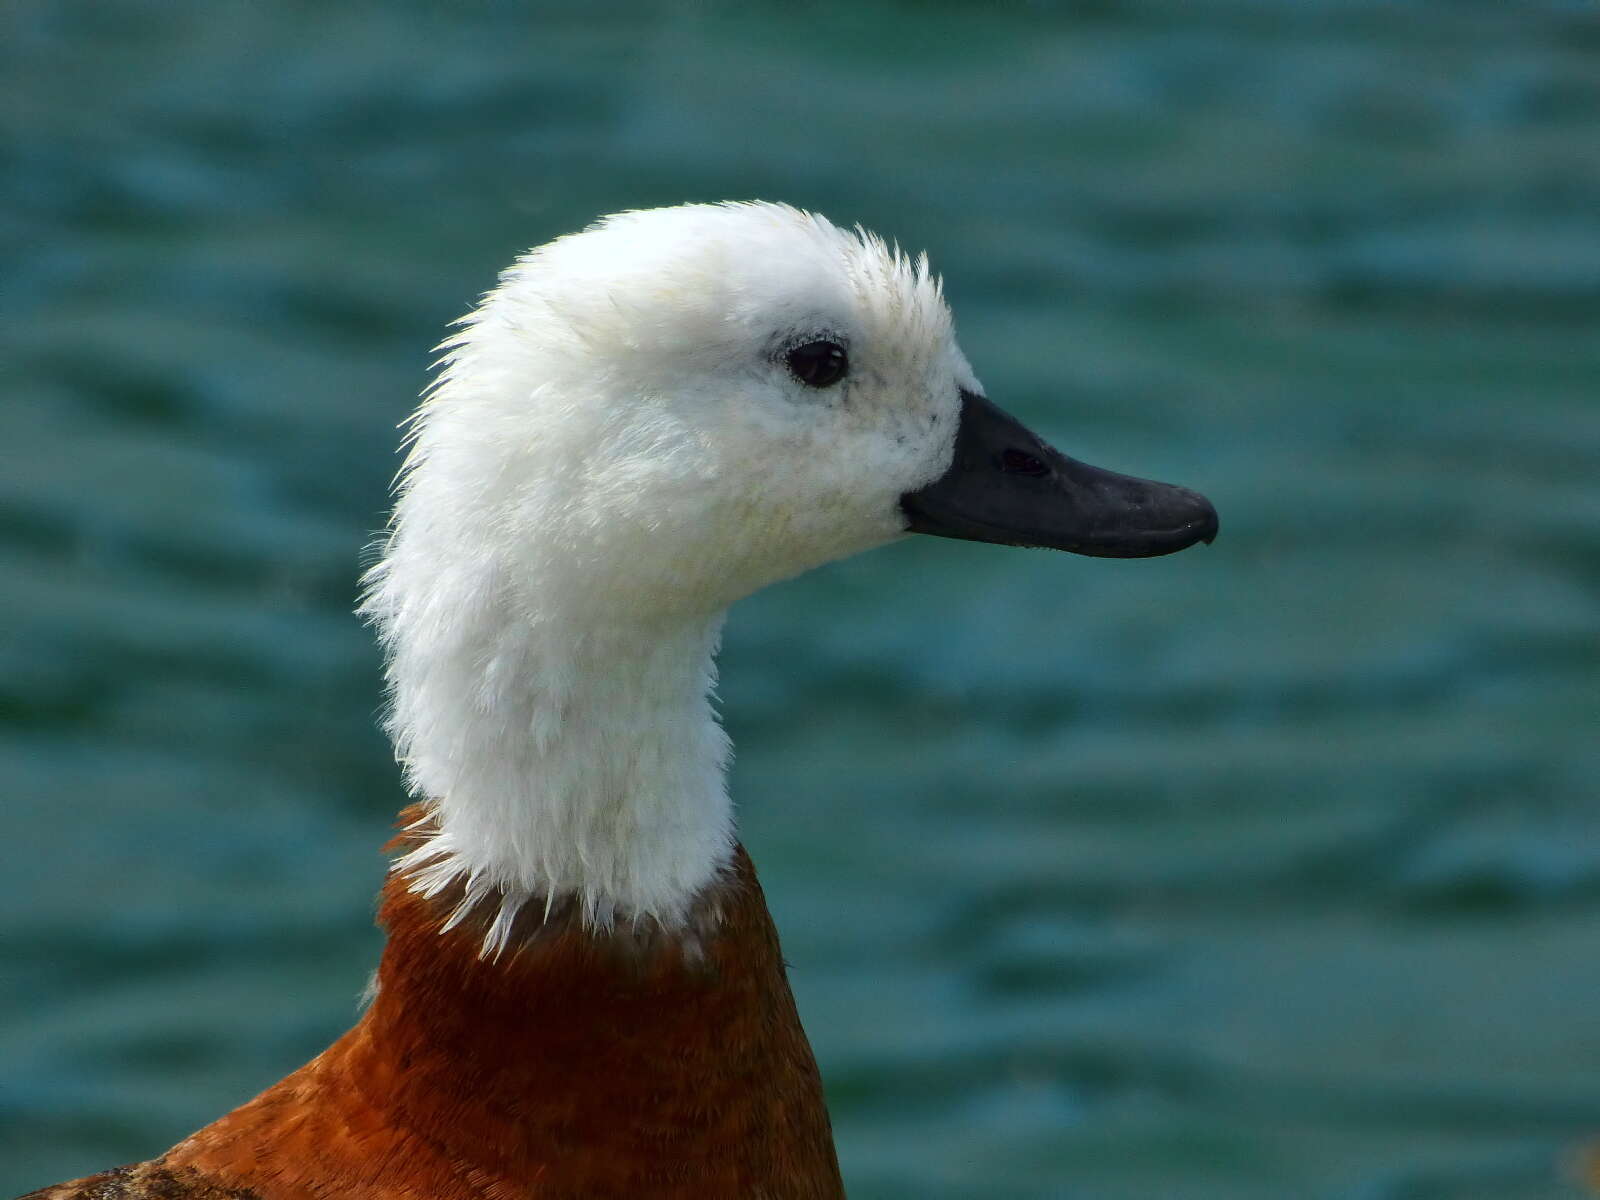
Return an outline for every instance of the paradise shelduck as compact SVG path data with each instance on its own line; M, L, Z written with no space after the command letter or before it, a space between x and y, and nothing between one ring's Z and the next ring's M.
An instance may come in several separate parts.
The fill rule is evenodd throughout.
M957 345L938 279L877 237L783 205L737 202L622 213L523 255L445 343L440 372L413 419L392 522L362 604L387 653L391 732L416 803L403 814L379 916L388 936L370 1005L354 1028L308 1065L153 1160L31 1193L35 1200L146 1198L264 1200L508 1200L522 1197L819 1200L844 1194L821 1087L754 868L738 840L724 774L730 748L709 698L723 616L732 602L782 578L914 532L1111 557L1164 555L1215 536L1216 512L1197 492L1100 470L1062 455L990 402Z

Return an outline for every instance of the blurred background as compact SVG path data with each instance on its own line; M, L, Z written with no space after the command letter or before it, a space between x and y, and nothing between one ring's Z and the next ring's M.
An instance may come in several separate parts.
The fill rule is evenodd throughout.
M383 522L398 433L444 330L517 252L616 209L731 197L785 199L928 250L945 276L965 348L990 392L1074 456L1206 490L1223 515L1218 544L1162 561L1110 562L916 539L784 585L734 611L722 682L743 831L763 873L828 1090L853 1198L1509 1200L1583 1195L1576 1164L1600 1119L1600 9L1590 3L1394 3L1383 0L1103 0L1074 4L240 3L10 0L0 14L0 763L8 844L0 885L0 1194L152 1155L308 1059L349 1024L381 943L370 919L399 782L376 720L380 662L351 610L363 548Z

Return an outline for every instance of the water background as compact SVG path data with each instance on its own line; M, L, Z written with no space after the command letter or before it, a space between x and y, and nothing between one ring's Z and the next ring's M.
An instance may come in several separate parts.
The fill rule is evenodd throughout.
M1202 488L1223 514L1214 548L1133 564L916 539L793 582L739 606L728 629L722 688L744 835L760 865L828 1087L845 1172L855 1200L975 1198L1460 1200L1577 1197L1572 1156L1600 1122L1600 10L1590 3L1390 3L1377 0L1112 0L1075 4L576 5L11 0L0 13L0 722L5 857L0 877L0 1195L155 1153L309 1058L349 1024L381 943L370 921L389 817L403 801L376 717L379 662L351 609L362 547L383 519L398 423L425 380L430 346L517 251L619 208L731 197L786 199L929 250L945 276L964 344L990 394L1077 457Z

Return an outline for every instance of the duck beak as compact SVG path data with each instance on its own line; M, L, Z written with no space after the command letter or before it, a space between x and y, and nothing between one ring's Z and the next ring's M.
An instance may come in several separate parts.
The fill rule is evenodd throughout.
M1210 543L1219 531L1216 510L1204 496L1186 488L1114 473L1082 463L1060 453L981 395L964 390L952 462L944 474L925 487L900 497L910 532L1017 546L1053 548L1091 556L1126 558L1159 556L1181 550L1201 541Z

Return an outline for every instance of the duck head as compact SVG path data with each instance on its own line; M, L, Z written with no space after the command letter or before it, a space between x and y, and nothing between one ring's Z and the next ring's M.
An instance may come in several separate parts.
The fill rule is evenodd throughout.
M726 857L732 830L721 782L726 746L705 698L721 614L733 601L779 579L915 532L1124 558L1168 553L1215 535L1213 508L1196 492L1098 470L1062 455L990 402L955 340L950 314L924 259L910 260L875 237L785 206L750 202L623 213L525 254L445 344L440 374L414 419L394 520L364 603L388 647L395 742L439 827L420 887L465 875L511 894L580 892L588 911L672 916Z
M659 615L714 611L771 582L913 532L1120 557L1165 554L1215 535L1216 513L1193 491L1095 469L1059 453L990 402L955 340L950 314L924 259L910 260L867 233L842 231L823 219L777 204L730 204L623 213L520 258L450 343L440 384L419 415L410 476L449 475L456 503L471 502L480 532L529 557L547 586L566 581L603 612L617 605Z

